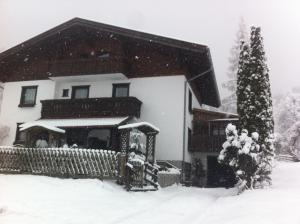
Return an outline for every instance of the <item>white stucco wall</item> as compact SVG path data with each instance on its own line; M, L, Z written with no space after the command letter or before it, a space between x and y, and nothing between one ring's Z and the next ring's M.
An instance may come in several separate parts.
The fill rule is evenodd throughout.
M112 84L117 83L130 83L130 88L129 95L136 97L143 102L139 121L146 121L151 123L160 128L160 132L157 137L156 146L156 158L160 160L182 160L183 154L183 131L184 85L185 75L173 76L165 76L151 77L128 79L122 74L109 75L101 75L74 77L66 77L56 78L52 80L13 82L5 83L3 95L2 110L0 116L0 124L10 126L10 136L5 140L4 144L11 145L15 139L16 127L16 123L35 120L40 118L41 107L40 100L47 99L62 98L62 89L69 89L69 99L71 95L72 86L83 85L90 85L90 98L97 97L112 97ZM18 108L20 100L22 86L29 86L32 85L38 85L36 106L32 108ZM188 91L190 89L188 85L186 99L186 121L185 162L191 162L191 156L187 149L188 141L188 127L192 128L192 115L188 110ZM199 108L200 106L193 93L193 108Z
M192 162L192 155L188 150L188 129L189 127L192 131L193 130L192 123L193 118L193 114L189 112L188 102L189 100L189 91L191 91L192 95L192 108L201 108L201 107L194 93L189 85L187 85L186 98L186 124L185 141L185 162Z
M38 81L32 81L12 82L8 82L4 84L4 88L2 102L0 118L0 124L10 127L9 136L3 141L2 145L12 145L15 139L15 135L16 131L17 123L35 120L39 119L41 115L41 105L40 100L48 99L52 99L54 96L54 89L55 83L50 80L40 80ZM37 91L36 104L34 107L24 107L22 108L18 107L20 101L22 86L31 86L36 84L38 87Z
M150 122L160 128L160 132L157 137L156 146L156 158L160 160L182 160L183 132L182 133L183 123L184 76L165 76L163 77L155 77L132 79L130 90L130 95L139 97L138 98L143 102L140 120Z
M89 93L89 97L91 98L102 97L112 97L112 85L118 83L129 83L132 81L122 74L108 74L106 75L95 75L79 76L61 77L57 78L53 78L56 84L55 85L55 99L66 99L71 98L72 86L84 85L88 85L90 86ZM63 88L64 89L69 89L69 96L67 97L62 97ZM131 86L130 89L131 91Z

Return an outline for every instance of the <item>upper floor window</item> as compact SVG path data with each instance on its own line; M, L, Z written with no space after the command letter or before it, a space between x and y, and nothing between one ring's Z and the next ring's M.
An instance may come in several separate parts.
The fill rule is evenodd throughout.
M37 86L23 86L22 89L20 102L19 107L32 107L36 104Z
M129 95L129 83L124 83L120 84L113 84L113 97L128 97Z
M69 89L63 89L62 96L63 97L68 97L69 95Z
M189 91L188 98L188 109L191 114L192 112L192 93L193 92Z
M72 89L72 99L82 99L89 98L89 90L90 86L73 86Z

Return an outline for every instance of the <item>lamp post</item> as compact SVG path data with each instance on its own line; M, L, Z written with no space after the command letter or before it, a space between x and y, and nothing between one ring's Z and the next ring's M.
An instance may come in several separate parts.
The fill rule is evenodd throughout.
M182 167L182 182L186 181L185 180L185 154L186 136L186 108L187 88L187 84L190 83L196 79L200 77L201 77L209 72L213 71L212 67L211 69L210 67L209 69L189 79L185 80L184 85L184 109L183 126L183 144Z

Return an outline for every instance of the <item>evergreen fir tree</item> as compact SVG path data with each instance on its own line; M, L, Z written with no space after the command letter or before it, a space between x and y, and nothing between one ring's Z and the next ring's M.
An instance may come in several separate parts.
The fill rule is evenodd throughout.
M250 78L251 94L250 98L251 102L251 105L249 113L250 118L246 128L251 132L257 131L260 135L260 143L264 144L266 139L274 132L274 126L271 94L269 76L269 71L266 64L266 60L263 43L263 39L261 35L261 28L251 27L250 48L251 48L250 55L250 60L249 64L250 70Z
M244 44L242 45L242 49L240 56L240 61L238 73L237 104L239 116L240 116L240 129L247 129L250 133L254 132L258 132L260 136L257 143L260 145L260 158L258 176L260 176L260 182L271 181L269 176L272 169L272 162L274 155L273 138L274 126L271 94L268 70L266 63L265 52L264 53L263 40L260 28L252 27L251 26L250 51L246 49L249 48Z
M239 27L238 31L236 35L236 39L231 49L230 53L229 62L229 66L227 74L229 80L223 83L221 86L229 91L229 95L222 99L222 105L221 109L224 111L236 113L237 111L237 98L236 94L237 86L237 75L239 63L239 58L241 49L240 47L240 43L243 42L248 42L248 41L245 22L244 21L242 17L240 20Z
M251 100L250 102L251 92L251 86L249 85L250 81L250 70L249 66L250 60L250 49L248 43L242 42L241 43L241 49L239 59L239 67L237 73L237 89L236 93L237 97L237 112L239 115L239 124L240 130L245 129L247 129L247 126L249 118L248 116Z

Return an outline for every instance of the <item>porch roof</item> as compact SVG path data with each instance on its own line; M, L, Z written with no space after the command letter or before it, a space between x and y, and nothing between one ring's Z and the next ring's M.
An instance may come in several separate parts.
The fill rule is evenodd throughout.
M146 134L151 132L158 133L160 132L159 128L158 128L155 126L147 122L137 122L139 123L134 123L123 125L118 127L118 129L133 129L135 128L145 133Z
M23 131L33 127L41 127L52 131L61 133L65 133L65 130L64 130L60 128L77 127L91 127L95 126L108 127L116 126L128 120L130 118L128 117L115 117L113 118L93 118L65 119L42 119L34 121L27 122L20 125L20 131Z

